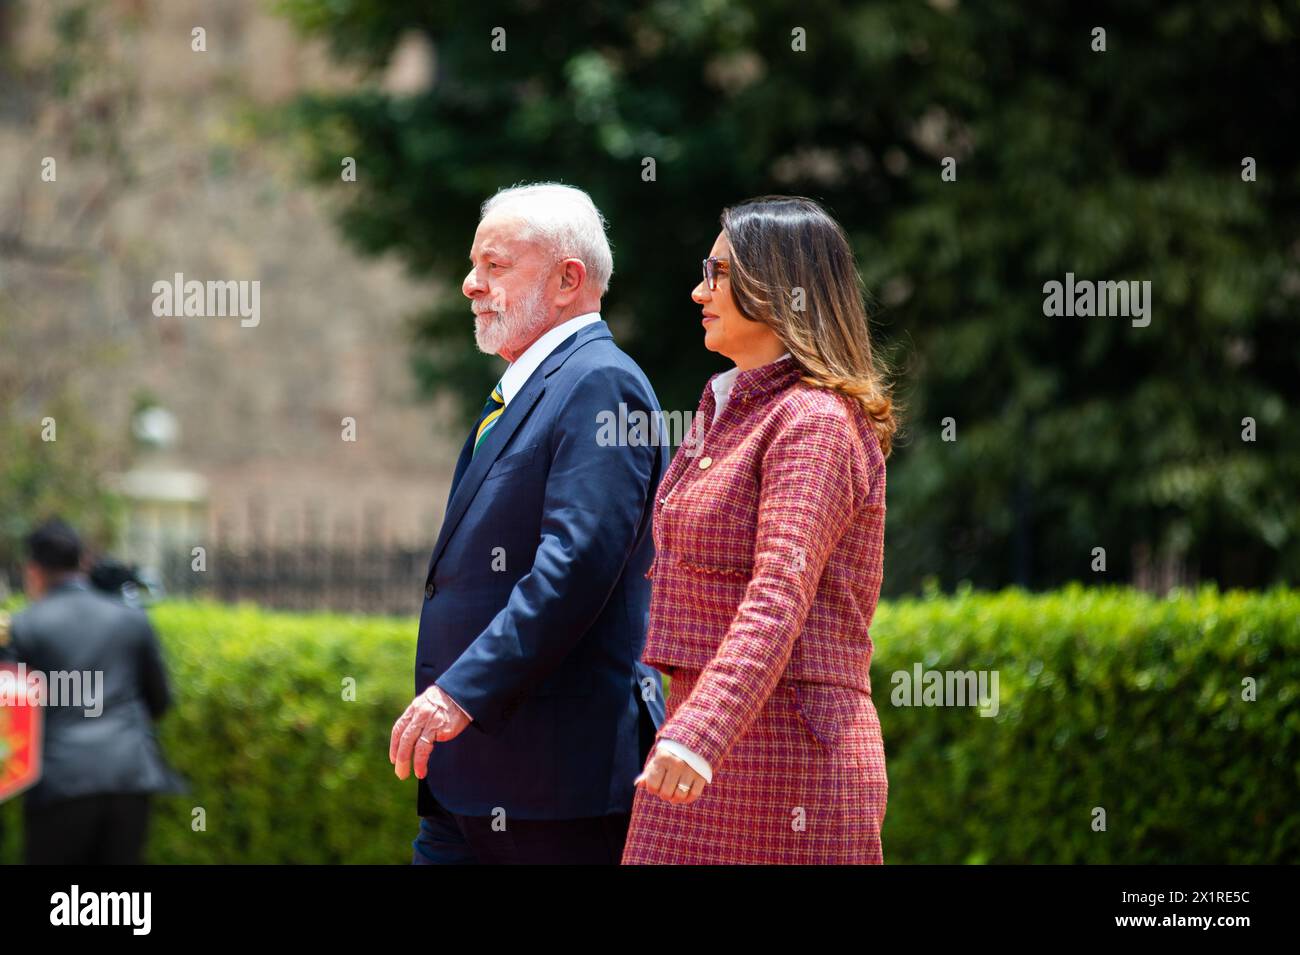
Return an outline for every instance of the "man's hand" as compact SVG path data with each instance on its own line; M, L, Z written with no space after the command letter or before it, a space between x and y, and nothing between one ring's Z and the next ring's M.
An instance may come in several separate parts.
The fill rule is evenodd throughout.
M699 798L706 784L705 780L685 762L677 757L661 751L657 745L642 773L634 780L634 785L668 802L676 804L691 804Z
M449 697L434 684L413 701L394 725L391 736L389 757L399 779L407 778L409 765L413 760L416 777L423 779L427 772L427 766L434 742L444 742L456 738L469 724L471 718Z

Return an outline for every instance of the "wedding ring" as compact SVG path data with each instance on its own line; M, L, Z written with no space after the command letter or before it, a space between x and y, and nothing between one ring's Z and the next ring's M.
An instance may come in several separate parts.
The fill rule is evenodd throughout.
M430 740L426 737L422 735L419 738L420 741L425 743L432 744L433 741Z
M680 783L676 786L678 790L684 792L690 792L691 786L684 783Z

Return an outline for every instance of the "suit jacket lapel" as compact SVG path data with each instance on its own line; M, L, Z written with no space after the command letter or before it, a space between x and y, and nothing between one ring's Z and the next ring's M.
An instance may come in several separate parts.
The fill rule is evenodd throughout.
M558 369L578 345L598 337L610 337L606 323L600 320L583 328L557 347L530 377L521 392L510 400L501 416L483 441L476 455L472 453L472 444L463 448L447 509L430 562L429 573L430 577L449 540L467 511L489 469L545 391L547 378ZM465 463L467 453L473 456Z

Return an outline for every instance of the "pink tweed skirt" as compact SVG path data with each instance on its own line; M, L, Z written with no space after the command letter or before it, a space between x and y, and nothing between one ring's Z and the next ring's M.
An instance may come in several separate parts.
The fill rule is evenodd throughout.
M888 790L882 733L871 695L848 687L782 680L753 723L713 773L713 781L693 805L675 805L637 789L622 863L626 864L882 864L881 832ZM674 670L667 705L669 717L689 694L699 671Z

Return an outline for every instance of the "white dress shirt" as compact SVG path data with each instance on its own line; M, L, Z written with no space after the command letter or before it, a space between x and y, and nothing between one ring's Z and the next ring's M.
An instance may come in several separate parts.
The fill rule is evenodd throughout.
M508 405L513 396L519 393L533 373L554 350L566 339L580 329L601 319L599 312L591 312L567 320L552 328L542 335L508 366L501 380L501 387L504 405Z
M684 761L695 772L704 778L707 783L712 783L712 771L709 762L701 756L683 745L673 740L661 738L657 745L667 753ZM716 422L729 400L731 390L740 371L737 366L715 377L710 384L715 398L715 409L712 421ZM791 356L788 350L773 361L778 361Z

